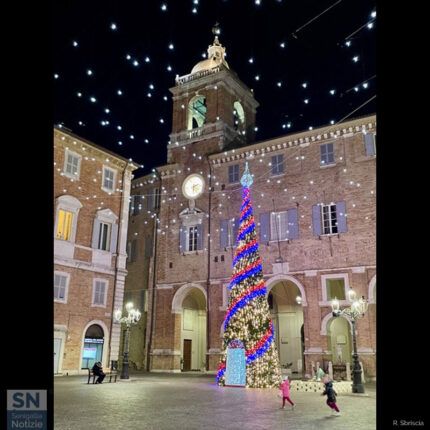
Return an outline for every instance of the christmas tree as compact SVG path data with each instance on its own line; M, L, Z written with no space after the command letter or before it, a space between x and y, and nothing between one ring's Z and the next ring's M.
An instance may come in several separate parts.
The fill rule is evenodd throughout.
M225 385L226 360L228 344L234 339L240 339L245 346L246 368L246 386L256 388L275 387L282 383L279 360L276 346L274 342L274 329L269 313L269 309L266 294L267 290L263 278L261 262L258 250L258 241L256 233L249 188L253 181L246 162L245 172L241 179L243 187L243 199L241 209L240 225L236 241L236 251L233 261L233 274L230 282L228 307L224 322L224 346L222 359L217 374L217 384Z

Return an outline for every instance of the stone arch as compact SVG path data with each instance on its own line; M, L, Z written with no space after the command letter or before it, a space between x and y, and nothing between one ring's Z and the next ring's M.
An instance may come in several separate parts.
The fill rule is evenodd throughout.
M190 130L200 127L204 125L206 121L207 112L206 101L206 97L200 94L196 94L188 103L188 108L187 129Z
M192 288L196 288L200 290L203 294L205 298L206 304L206 308L207 306L207 294L205 289L199 285L197 284L191 283L187 283L178 289L175 294L172 300L172 310L171 312L175 314L181 314L182 312L182 303L184 299L188 293Z
M375 295L376 277L376 273L371 280L369 284L368 291L368 302L371 303L375 303L375 299L376 299Z
M265 281L267 289L267 295L268 295L270 291L278 281L290 281L296 285L300 291L302 297L302 301L301 305L303 306L307 306L307 302L305 290L303 286L298 280L293 277L289 275L281 274L272 277Z
M110 367L110 363L108 362L108 358L109 350L108 352L109 344L109 332L108 328L104 322L100 320L90 320L84 328L82 332L82 338L81 343L79 368L80 370L82 359L83 349L84 345L85 335L88 329L92 325L99 325L103 329L104 337L103 349L102 358L102 367Z
M321 326L320 335L326 336L327 334L327 325L329 321L333 318L332 312L329 312L323 319L321 323ZM343 314L341 317L345 318L348 322L350 327L350 332L351 336L353 334L352 327L352 323L350 317L347 315ZM356 334L358 333L356 329Z

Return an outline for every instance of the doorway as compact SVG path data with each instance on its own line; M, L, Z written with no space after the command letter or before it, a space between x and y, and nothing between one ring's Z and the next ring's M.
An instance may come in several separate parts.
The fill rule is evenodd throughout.
M294 374L301 374L304 368L303 349L304 345L303 314L303 310L301 304L297 301L297 297L301 295L300 291L296 284L289 280L281 280L272 287L268 295L268 300L270 312L275 329L275 340L278 350L281 367L287 369Z
M54 338L54 374L60 373L59 372L59 361L61 348L61 344L62 340L59 338Z
M92 324L87 330L85 334L81 368L83 369L88 368L92 368L95 362L102 361L103 348L104 342L104 333L102 327L96 324Z
M188 339L184 339L183 350L183 371L190 371L191 369L191 364L192 344L192 340Z

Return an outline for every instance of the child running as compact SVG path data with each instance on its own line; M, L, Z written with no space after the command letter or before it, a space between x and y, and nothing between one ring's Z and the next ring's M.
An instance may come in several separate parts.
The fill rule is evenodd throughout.
M337 394L333 388L333 385L331 381L326 377L323 381L325 385L325 391L320 395L322 396L327 395L327 404L331 409L332 415L339 416L341 415L339 410L336 404L336 396Z
M284 379L283 384L280 385L279 388L282 392L282 396L283 402L282 407L279 409L284 409L285 407L285 400L286 400L292 405L292 409L294 409L294 405L295 405L290 398L289 395L290 382L289 381L288 377L287 375Z

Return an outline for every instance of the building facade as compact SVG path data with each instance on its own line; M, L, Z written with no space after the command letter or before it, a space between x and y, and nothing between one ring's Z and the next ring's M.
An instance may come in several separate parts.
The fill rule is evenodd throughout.
M133 180L128 243L137 251L126 266L131 276L127 277L126 290L147 290L145 306L147 310L143 337L131 341L135 361L152 371L202 370L214 372L218 369L223 339L223 322L228 303L228 286L231 275L242 193L239 181L247 162L255 180L250 189L263 269L281 364L300 374L310 375L312 362L327 365L328 361L352 362L352 327L349 318L332 318L330 300L336 297L346 307L348 287L369 299L369 308L364 318L357 320L357 339L359 358L368 376L376 376L376 318L374 306L376 299L376 117L372 115L321 128L253 143L257 104L252 92L229 67L225 60L225 50L216 37L208 52L208 59L197 64L190 74L177 78L173 89L173 121L166 165L157 168L153 174Z
M58 374L76 374L85 373L87 367L91 367L95 361L101 361L104 366L109 367L112 360L118 360L120 325L113 321L113 310L122 307L126 269L126 243L128 222L129 198L132 172L137 167L125 159L106 150L65 130L55 127L54 132L54 372Z

